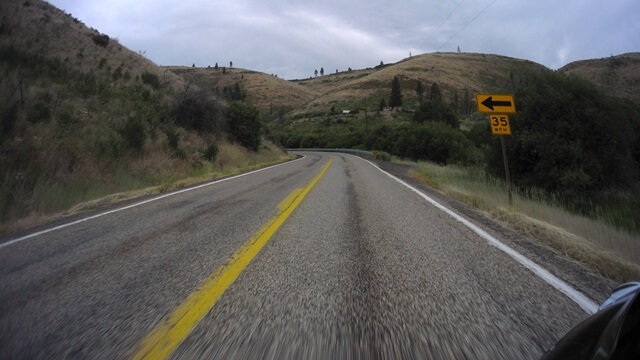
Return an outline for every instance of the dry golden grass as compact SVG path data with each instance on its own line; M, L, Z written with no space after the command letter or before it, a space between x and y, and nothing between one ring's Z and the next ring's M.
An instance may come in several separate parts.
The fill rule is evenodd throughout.
M514 205L510 207L506 206L506 195L502 184L488 182L470 175L463 169L450 166L446 167L421 162L411 176L452 198L482 210L489 217L496 220L504 226L541 241L565 256L586 265L604 276L620 282L640 279L640 239L626 232L622 231L600 221L573 214L559 207L539 201L526 198L514 193Z
M640 53L629 53L607 58L596 59L577 61L566 65L559 70L560 73L572 74L589 80L599 85L616 96L629 99L634 101L640 104Z

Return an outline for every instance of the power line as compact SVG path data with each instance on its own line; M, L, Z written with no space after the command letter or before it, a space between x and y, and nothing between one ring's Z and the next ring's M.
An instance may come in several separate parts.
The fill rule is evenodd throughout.
M425 44L429 39L430 39L431 35L439 30L447 21L460 6L466 0L462 0L444 20L435 30L433 30L429 33L424 41Z
M452 36L442 45L438 48L438 52L443 47L449 43L452 39L465 29L472 23L485 11L494 3L498 0L494 0L489 4L482 10L468 23L462 28Z

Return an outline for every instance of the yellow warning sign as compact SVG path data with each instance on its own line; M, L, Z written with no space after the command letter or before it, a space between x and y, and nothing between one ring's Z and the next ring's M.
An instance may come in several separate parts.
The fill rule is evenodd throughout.
M511 131L508 116L506 115L490 115L490 119L492 134L497 135L511 135Z
M476 94L476 101L477 107L479 112L484 113L496 113L500 114L509 113L516 113L515 103L512 95L483 94Z

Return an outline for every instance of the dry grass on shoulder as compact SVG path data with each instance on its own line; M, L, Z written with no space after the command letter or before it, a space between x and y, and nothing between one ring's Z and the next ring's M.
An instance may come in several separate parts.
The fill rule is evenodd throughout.
M205 163L199 168L187 173L189 167L185 165L180 169L181 160L165 158L164 159L142 158L131 165L137 168L137 172L144 173L147 178L160 163L166 165L168 169L172 169L177 172L170 176L158 169L157 177L154 182L160 185L150 186L144 186L149 180L140 179L133 174L128 172L117 175L120 179L113 180L122 182L121 186L134 189L100 196L94 199L82 201L74 204L65 210L47 213L40 213L34 212L25 217L9 223L0 225L0 234L9 234L61 219L68 216L91 210L103 208L136 198L164 193L190 186L266 167L291 160L295 157L286 153L270 142L264 142L259 152L252 152L237 144L221 141L219 147L219 155L214 163ZM101 188L100 191L109 191ZM179 174L184 174L181 178Z

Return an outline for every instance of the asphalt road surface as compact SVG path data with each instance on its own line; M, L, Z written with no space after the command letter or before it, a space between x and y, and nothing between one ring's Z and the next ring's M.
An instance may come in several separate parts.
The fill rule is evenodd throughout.
M96 211L66 221L79 220L91 215L100 216L14 242L21 234L0 240L0 358L143 358L146 346L168 336L175 345L166 353L172 358L262 358L269 359L336 358L535 359L567 331L589 315L584 307L448 214L364 160L347 154L305 153L302 159L103 215ZM535 242L500 227L473 210L413 182L423 192L561 279L596 304L601 302L614 285ZM379 165L411 183L401 165ZM242 252L261 238L264 246L250 256ZM31 231L46 230L63 222Z

